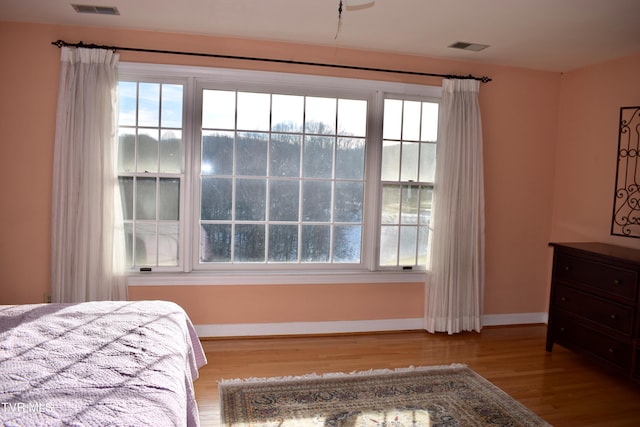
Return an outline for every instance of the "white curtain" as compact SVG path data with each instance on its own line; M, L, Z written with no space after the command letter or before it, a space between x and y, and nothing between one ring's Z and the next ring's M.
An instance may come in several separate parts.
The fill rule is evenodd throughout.
M446 332L450 334L466 331L480 331L484 280L484 193L481 119L478 98L480 82L472 79L444 79L442 90L440 131L437 151L434 199L432 212L433 234L431 245L431 270L427 280L425 294L425 329L430 332Z
M53 173L51 296L53 302L79 302L95 300L111 300L126 299L126 280L121 259L124 245L121 224L118 218L119 196L115 166L117 145L116 140L117 86L119 55L109 50L78 48L74 49L63 47L61 51L61 71L58 96Z

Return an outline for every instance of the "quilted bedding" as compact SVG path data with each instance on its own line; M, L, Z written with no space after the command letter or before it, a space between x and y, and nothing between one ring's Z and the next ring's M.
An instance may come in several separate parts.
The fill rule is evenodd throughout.
M174 303L161 301L142 301L138 302L92 302L77 304L44 304L0 306L0 426L198 426L199 420L193 385L199 368L206 364L206 358L191 322L183 309Z

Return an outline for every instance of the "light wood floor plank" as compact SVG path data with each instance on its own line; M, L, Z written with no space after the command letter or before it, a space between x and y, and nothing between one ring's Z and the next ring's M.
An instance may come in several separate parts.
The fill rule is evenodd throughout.
M452 335L411 332L350 335L227 339L203 340L209 364L202 368L195 387L203 427L220 426L218 394L219 379L300 375L311 373L346 372L374 369L464 363L555 426L628 427L640 426L640 386L610 372L604 371L582 356L556 345L551 354L545 351L546 325L528 325L507 327L487 327L480 333L467 333Z

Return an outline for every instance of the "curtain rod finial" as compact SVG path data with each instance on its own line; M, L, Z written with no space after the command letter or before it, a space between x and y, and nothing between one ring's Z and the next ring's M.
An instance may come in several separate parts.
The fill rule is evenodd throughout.
M51 43L51 44L60 48L67 45L67 43L60 39L56 41Z

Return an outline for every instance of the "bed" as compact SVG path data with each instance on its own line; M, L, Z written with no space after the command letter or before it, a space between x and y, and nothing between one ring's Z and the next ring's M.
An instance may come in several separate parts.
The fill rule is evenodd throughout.
M198 369L206 364L205 356L190 319L179 305L165 301L140 301L136 302L91 302L76 304L44 304L0 306L0 426L199 426L193 383L198 378Z

